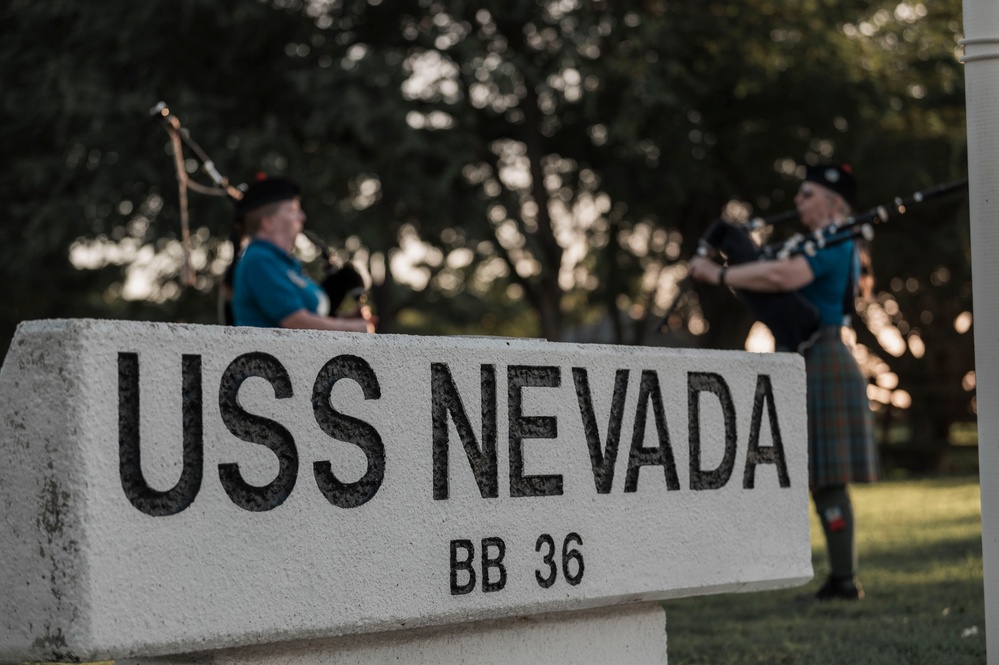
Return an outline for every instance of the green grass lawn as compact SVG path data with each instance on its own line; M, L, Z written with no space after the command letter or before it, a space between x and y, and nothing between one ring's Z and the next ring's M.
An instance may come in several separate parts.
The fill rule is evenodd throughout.
M807 603L797 599L802 593L816 590L828 572L821 530L813 511L811 531L815 579L805 587L788 590L691 598L663 602L667 615L668 665L720 665L781 664L821 665L904 664L983 665L986 661L979 487L977 475L972 477L888 482L850 488L857 518L860 577L868 597L862 602Z

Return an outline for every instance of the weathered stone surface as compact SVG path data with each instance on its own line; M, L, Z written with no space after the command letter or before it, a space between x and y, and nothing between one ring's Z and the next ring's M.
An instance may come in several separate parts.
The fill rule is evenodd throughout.
M0 660L68 660L173 654L548 613L722 591L767 589L798 584L810 578L804 366L798 355L690 351L548 343L532 340L359 335L103 321L34 321L21 326L0 373L0 512Z

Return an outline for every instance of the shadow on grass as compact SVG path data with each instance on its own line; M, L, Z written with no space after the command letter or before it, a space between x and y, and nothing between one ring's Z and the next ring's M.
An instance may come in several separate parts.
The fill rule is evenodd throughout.
M782 663L799 665L884 664L904 663L913 664L982 665L985 657L984 622L984 599L980 582L969 582L924 584L917 589L883 589L875 585L863 602L819 602L798 600L801 594L816 589L816 584L797 590L686 599L666 602L669 665L744 665L750 663Z
M982 665L985 661L985 622L980 516L977 510L977 479L937 479L884 484L856 492L861 511L860 576L868 596L863 602L804 602L799 597L814 593L828 573L822 541L813 523L814 581L799 589L681 599L663 603L667 613L668 665L746 665L756 663L806 665L874 664L949 665Z
M980 537L966 537L943 542L924 543L912 546L910 550L869 547L862 553L861 570L873 568L891 570L911 570L926 574L932 574L927 569L927 564L937 561L952 565L958 561L973 559L977 561L979 581L982 575L981 563L982 557L982 545Z

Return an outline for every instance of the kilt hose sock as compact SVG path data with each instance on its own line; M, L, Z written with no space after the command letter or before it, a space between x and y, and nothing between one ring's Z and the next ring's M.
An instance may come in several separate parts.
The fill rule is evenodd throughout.
M857 573L858 560L855 539L854 517L851 502L845 485L820 488L812 492L813 500L825 535L832 577L839 579L852 579Z

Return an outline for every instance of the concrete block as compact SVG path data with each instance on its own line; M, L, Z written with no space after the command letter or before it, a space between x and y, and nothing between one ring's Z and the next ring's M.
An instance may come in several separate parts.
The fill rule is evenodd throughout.
M593 665L598 663L637 665L667 665L664 609L658 604L644 603L556 614L534 615L432 628L279 644L185 655L117 660L116 665L300 665L384 665L389 662L409 665L440 665L444 663L486 665Z
M785 587L810 580L804 365L798 355L692 351L550 343L532 340L368 335L85 320L22 323L0 373L0 515L0 660L93 660L199 652L572 611L688 595Z

